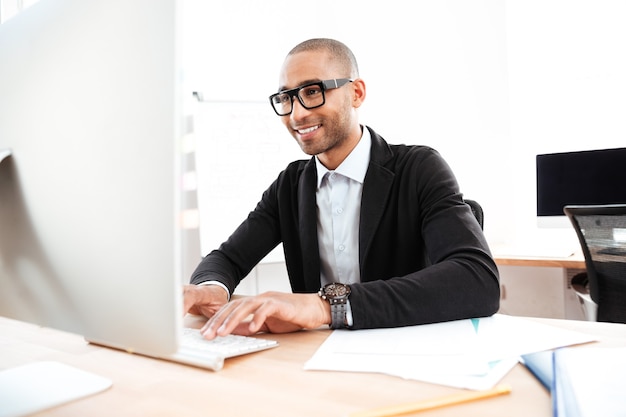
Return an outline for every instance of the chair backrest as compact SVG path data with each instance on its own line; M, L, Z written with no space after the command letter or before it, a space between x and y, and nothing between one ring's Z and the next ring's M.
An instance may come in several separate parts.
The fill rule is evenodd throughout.
M469 199L464 199L464 202L469 205L481 228L483 230L484 216L483 210L481 206L477 201Z
M626 323L626 204L613 204L611 205L565 206L564 213L568 216L577 234L585 259L590 294L593 301L598 305L597 316L598 321Z

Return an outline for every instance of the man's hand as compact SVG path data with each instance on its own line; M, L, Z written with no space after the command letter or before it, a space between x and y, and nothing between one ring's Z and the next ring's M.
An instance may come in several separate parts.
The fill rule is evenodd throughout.
M259 332L282 333L293 332L303 329L312 329L331 323L330 306L316 294L297 294L274 292L268 292L256 296L244 297L231 301L223 306L218 312L214 314L201 330L205 338L212 339L217 336L224 336L231 333L242 335L251 335Z
M228 295L224 288L217 285L184 285L183 289L184 303L184 313L187 313L197 315L203 315L208 318L212 317L220 308L228 302Z

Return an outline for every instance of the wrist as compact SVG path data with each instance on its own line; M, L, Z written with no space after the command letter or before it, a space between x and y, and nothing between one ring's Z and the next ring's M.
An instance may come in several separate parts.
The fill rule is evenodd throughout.
M227 287L222 283L218 281L213 280L211 281L207 281L197 284L197 287L203 287L210 288L211 294L215 297L222 298L220 297L221 291L217 290L218 288L222 289L225 296L225 302L230 301L231 296L229 291Z
M330 303L319 296L319 293L316 293L315 296L318 301L316 301L320 304L321 316L322 317L321 322L322 325L328 325L330 328L332 320L331 315L331 310Z
M327 302L330 313L330 327L333 329L346 328L351 324L351 320L348 319L348 310L349 306L348 302L348 298L351 292L350 286L342 283L332 283L322 287L318 293L321 299Z

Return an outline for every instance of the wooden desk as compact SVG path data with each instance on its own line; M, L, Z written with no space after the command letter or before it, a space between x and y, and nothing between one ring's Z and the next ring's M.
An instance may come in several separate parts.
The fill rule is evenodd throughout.
M498 256L497 253L494 257L496 264L502 266L518 266L541 267L553 267L569 269L586 269L583 255L576 254L569 257L530 257L518 256L502 255Z
M584 312L576 295L571 286L571 278L577 274L585 271L585 261L581 252L568 257L543 257L502 254L496 246L494 250L494 259L499 268L501 289L500 312L505 314L549 318L585 320Z
M177 417L236 416L272 417L343 416L358 410L413 401L458 392L458 389L378 374L304 371L303 366L329 334L329 329L270 336L280 341L281 347L229 360L221 372L207 371L87 344L80 336L0 317L0 370L40 360L55 360L112 379L113 387L104 392L42 412L36 416L108 416L173 416ZM503 380L514 388L510 395L419 413L421 417L442 416L552 416L550 395L522 365L517 365ZM601 338L601 346L626 346L626 325L555 320L533 319L566 328L589 332Z

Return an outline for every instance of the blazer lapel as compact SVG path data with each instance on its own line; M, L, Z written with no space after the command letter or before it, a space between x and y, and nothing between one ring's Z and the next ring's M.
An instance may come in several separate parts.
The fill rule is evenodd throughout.
M306 290L311 291L315 291L319 290L321 284L320 277L320 264L317 231L316 181L317 175L313 157L306 165L304 170L299 180L298 191L298 195L300 242L302 252L303 266L303 273Z
M386 162L392 157L392 152L388 145L380 136L370 129L372 140L372 144L370 161L364 182L361 205L360 220L359 247L359 262L362 273L364 261L371 245L373 238L385 209L388 203L388 197L390 193L395 174L385 166Z
M364 182L360 216L359 247L359 262L362 271L364 261L387 204L389 195L395 174L384 165L393 157L390 146L370 128L372 143L370 161ZM317 235L317 220L316 189L317 174L313 158L307 163L299 180L298 189L298 196L300 241L303 263L303 272L306 290L311 291L317 291L321 285L320 278L320 268L319 249Z

